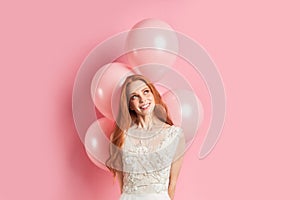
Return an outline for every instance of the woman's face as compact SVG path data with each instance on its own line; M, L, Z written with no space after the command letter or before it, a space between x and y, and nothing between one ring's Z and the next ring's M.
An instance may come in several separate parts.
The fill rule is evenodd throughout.
M137 80L130 83L127 88L129 97L129 105L130 109L135 111L138 114L136 115L140 115L144 116L152 113L155 106L155 102L153 94L150 89L145 82L144 82L140 80Z

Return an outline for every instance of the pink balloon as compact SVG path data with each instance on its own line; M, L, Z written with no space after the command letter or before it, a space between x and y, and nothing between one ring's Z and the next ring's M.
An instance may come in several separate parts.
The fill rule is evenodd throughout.
M130 52L126 55L129 63L132 67L153 63L170 66L174 63L177 57L179 42L176 34L170 25L163 21L156 19L145 19L135 24L128 34L126 42L126 50ZM147 77L147 74L143 74L143 70L139 72ZM146 72L149 73L149 71Z
M197 127L202 123L204 116L203 107L201 102L198 98L195 93L189 90L178 89L166 92L162 96L163 101L165 102L168 108L170 115L171 119L172 119L174 124L183 128L185 133L186 144L190 144L194 138L196 134Z
M127 76L132 74L132 72L128 65L122 63L114 62L115 63L110 63L103 66L97 71L93 78L91 85L91 95L94 103L98 110L106 117L110 119L114 120L113 112L112 111L112 99L113 91L118 90ZM114 104L113 106L117 106L118 108L118 103Z
M109 158L109 143L110 145L109 138L111 133L112 133L114 125L114 122L104 117L104 118L99 119L92 123L91 125L88 129L85 136L85 140L84 144L86 152L88 156L93 163L100 168L105 170L108 171L108 170L105 165L106 160Z
M162 85L161 85L158 83L154 83L155 88L156 88L161 96L163 96L161 95L165 93L169 90L167 88Z
M175 125L180 126L181 126L182 119L181 112L181 108L180 101L177 95L171 91L166 91L162 96L163 101L166 103L168 110L169 113L172 120Z
M105 164L103 164L100 162L95 158L93 157L95 156L91 155L87 150L86 152L89 158L92 162L94 164L101 169L105 171L109 171L107 167L106 168Z

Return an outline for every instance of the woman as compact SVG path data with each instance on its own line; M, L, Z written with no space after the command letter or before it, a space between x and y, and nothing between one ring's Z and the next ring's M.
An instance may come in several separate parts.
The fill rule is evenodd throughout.
M144 77L140 75L133 75L126 78L121 91L120 107L114 131L111 137L111 142L110 157L106 163L108 167L118 179L121 191L121 200L169 200L174 198L175 188L183 158L183 152L185 148L184 136L181 128L174 126L168 114L166 105L163 102L159 93L154 86Z

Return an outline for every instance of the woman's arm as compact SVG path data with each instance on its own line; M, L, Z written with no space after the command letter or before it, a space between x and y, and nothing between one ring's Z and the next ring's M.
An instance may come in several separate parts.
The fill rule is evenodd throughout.
M122 193L123 183L123 172L121 171L116 171L116 176L118 180L120 188L120 192ZM113 134L115 133L111 133L110 138L110 143L111 141L110 146L110 152L111 154L113 147L112 149L113 144L112 146ZM118 158L120 158L119 156Z
M168 192L171 199L172 200L173 200L175 194L175 190L177 181L182 164L185 147L185 139L183 133L181 133L175 156L176 160L172 163L170 171L169 183Z
M117 171L116 174L119 184L120 188L120 192L122 193L123 183L123 172L121 171Z
M172 200L173 200L175 194L175 190L177 181L181 167L183 160L183 156L181 157L174 162L172 163L171 168L169 182L168 192L171 199Z

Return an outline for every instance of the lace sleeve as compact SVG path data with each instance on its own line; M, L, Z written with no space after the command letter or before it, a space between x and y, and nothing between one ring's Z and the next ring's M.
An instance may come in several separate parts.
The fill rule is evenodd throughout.
M174 155L173 160L174 161L181 157L181 155L182 157L185 151L186 145L184 133L182 128L176 127L175 136L177 141L178 141L176 146L176 150Z

